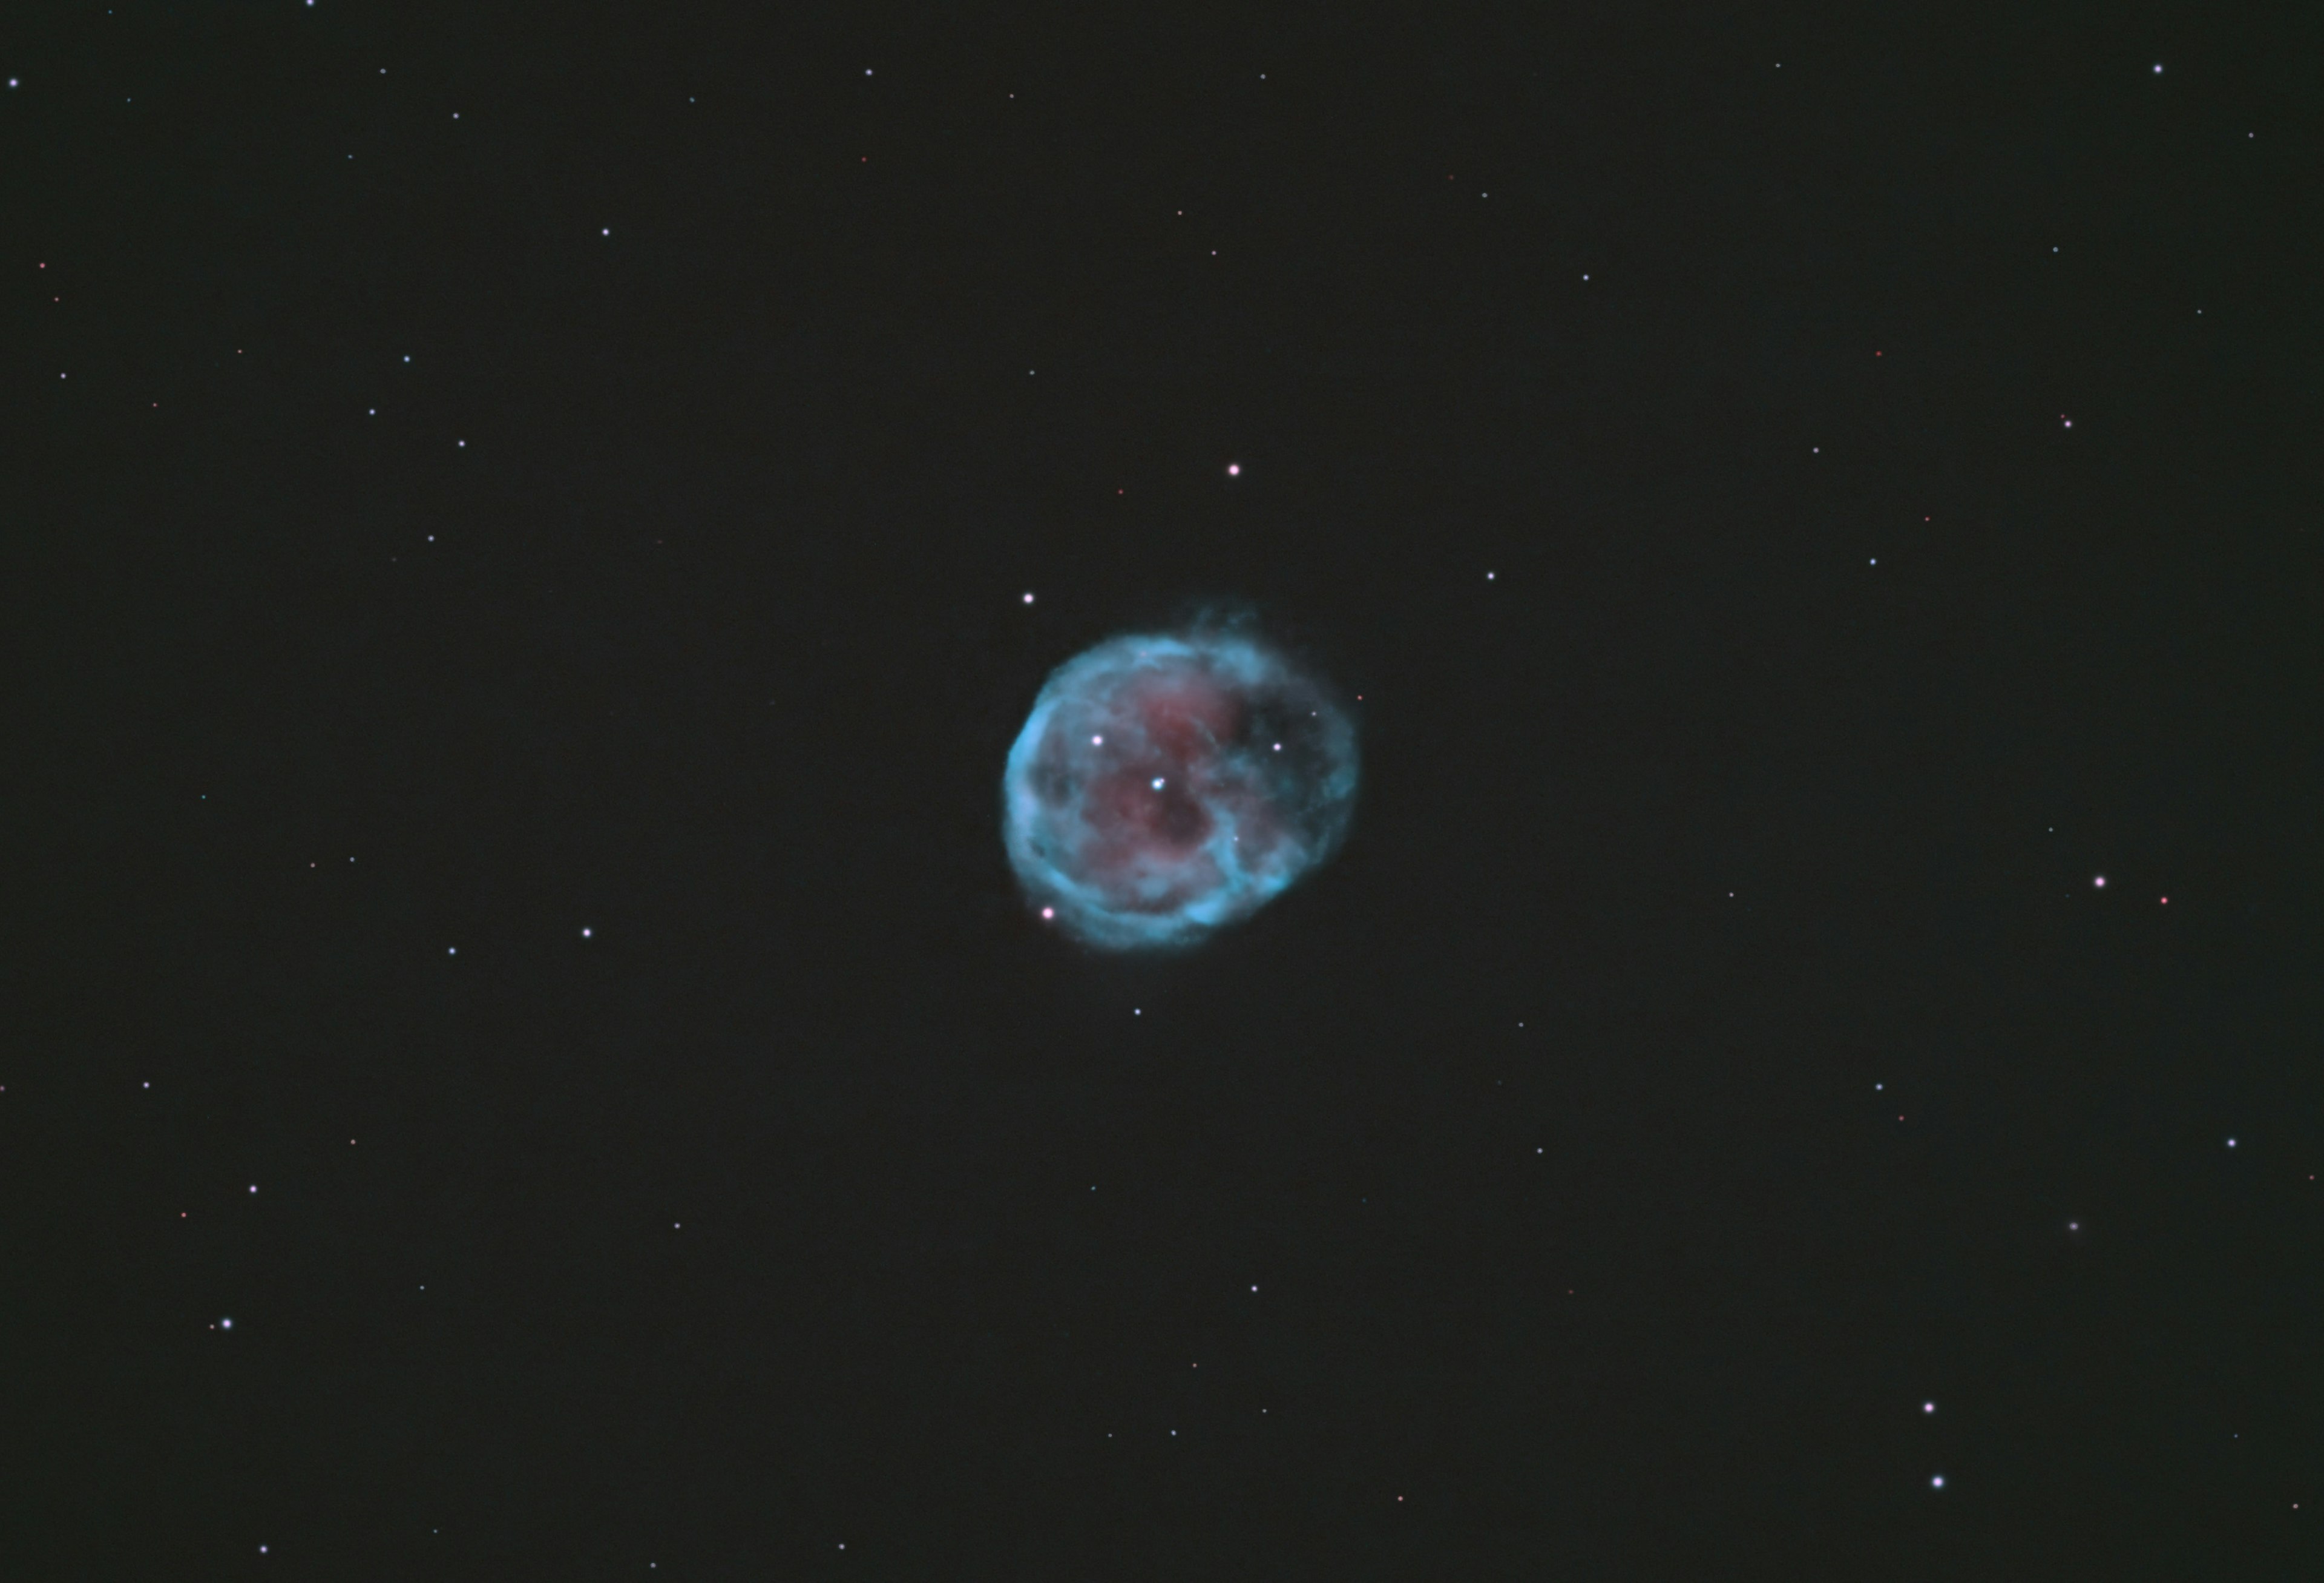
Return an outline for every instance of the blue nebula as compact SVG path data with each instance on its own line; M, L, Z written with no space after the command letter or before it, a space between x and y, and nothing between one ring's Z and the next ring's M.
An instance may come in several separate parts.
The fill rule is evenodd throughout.
M1187 947L1254 912L1333 855L1349 829L1358 782L1356 731L1326 687L1245 631L1200 628L1181 634L1115 637L1070 660L1049 676L1009 755L1003 782L1004 843L1022 888L1040 914L1091 947L1113 950Z

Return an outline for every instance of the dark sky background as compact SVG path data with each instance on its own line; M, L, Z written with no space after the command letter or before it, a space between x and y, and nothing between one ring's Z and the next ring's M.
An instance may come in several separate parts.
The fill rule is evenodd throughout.
M0 1049L0 1570L27 1578L2281 1578L2311 1574L2324 1509L2324 1071L2318 1066L2317 38L2211 7L1128 6L88 4L16 5L0 24L5 625L14 782ZM1215 599L1242 601L1360 703L1367 781L1345 852L1245 927L1166 963L1084 955L1028 916L998 838L1001 763L1044 676L1084 646Z

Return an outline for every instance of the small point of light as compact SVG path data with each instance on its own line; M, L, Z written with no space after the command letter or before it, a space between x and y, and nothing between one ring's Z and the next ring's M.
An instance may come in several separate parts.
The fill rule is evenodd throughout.
M1931 1483L1933 1488L1944 1488L1945 1480L1942 1475L1932 1476Z
M1923 1414L1932 1414L1935 1410L1935 1405L1933 1402L1923 1402Z
M1055 916L1054 907L1044 907L1041 912L1041 915L1044 920L1053 920Z
M1102 745L1103 738L1102 735L1093 735L1091 740L1093 745Z
M1236 477L1240 475L1240 469L1239 463L1231 463L1227 466L1226 471L1230 477Z
M2236 1140L2232 1137L2226 1140L2226 1146L2231 1149L2236 1147Z
M2160 904L2167 905L2169 899L2166 895L2160 898Z
M1495 580L1497 574L1489 569L1486 574L1487 580Z
M2079 1221L2069 1222L2069 1231L2079 1231Z
M218 1328L229 1330L234 1327L234 1320L228 1317L221 1319L218 1323Z
M592 938L593 934L592 929L588 927L583 927L580 931L581 938L587 939Z
M456 948L447 948L447 955L456 955Z
M610 236L610 227L601 228L601 236Z
M1035 602L1035 596L1032 592L1028 591L1022 595L1022 600L1024 604L1029 605Z
M1156 777L1151 782L1151 789L1157 791L1164 789L1166 782L1164 777Z
M2163 66L2160 63L2155 63L2153 68L2153 74L2161 74L2163 70Z
M2107 883L2105 876L2099 875L2094 878L2093 884L2095 888L2104 888Z

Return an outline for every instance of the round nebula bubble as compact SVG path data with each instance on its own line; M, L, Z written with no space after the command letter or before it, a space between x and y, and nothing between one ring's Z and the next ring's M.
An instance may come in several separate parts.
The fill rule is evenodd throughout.
M1046 682L1009 756L1004 781L1004 838L1016 875L1040 913L1088 944L1111 950L1186 946L1256 911L1330 856L1347 831L1359 775L1354 729L1328 690L1245 631L1203 629L1175 635L1130 635L1110 640L1063 664Z

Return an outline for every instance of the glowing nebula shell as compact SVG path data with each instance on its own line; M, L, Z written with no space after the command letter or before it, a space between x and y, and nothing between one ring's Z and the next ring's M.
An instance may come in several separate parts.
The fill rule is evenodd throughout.
M1048 678L1009 755L1004 780L1004 841L1025 893L1043 916L1089 945L1106 949L1185 947L1254 912L1329 856L1347 832L1359 775L1355 730L1329 692L1272 649L1242 631L1198 630L1178 634L1116 637L1070 660Z

